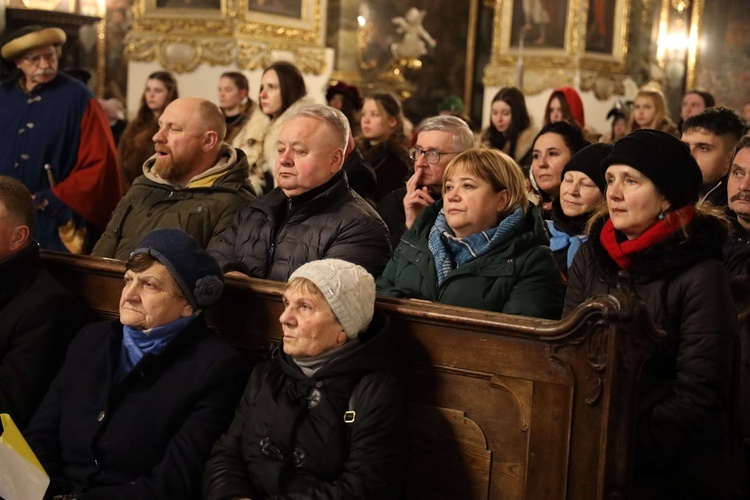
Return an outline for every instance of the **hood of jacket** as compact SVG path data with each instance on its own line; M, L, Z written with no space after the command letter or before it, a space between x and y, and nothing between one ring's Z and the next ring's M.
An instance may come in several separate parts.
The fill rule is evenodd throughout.
M226 143L222 143L217 161L212 167L190 179L185 189L190 189L220 186L238 192L244 185L251 186L247 181L249 173L249 167L245 153L241 149L237 149ZM174 187L170 182L160 177L153 167L156 161L156 155L154 155L143 164L143 174L146 179L158 184Z

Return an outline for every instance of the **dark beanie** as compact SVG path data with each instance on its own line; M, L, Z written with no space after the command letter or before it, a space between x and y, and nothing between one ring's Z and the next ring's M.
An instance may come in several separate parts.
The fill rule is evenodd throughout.
M146 234L129 257L141 254L146 254L157 260L165 266L193 308L200 309L211 305L217 301L223 292L223 274L217 261L206 250L202 249L194 238L182 230L173 228L162 228L153 230Z
M583 173L589 177L604 195L606 188L606 184L600 168L601 162L612 152L613 145L605 143L595 143L585 147L573 155L562 171L561 176L561 181L567 171L578 171Z
M616 142L611 152L600 165L603 178L608 167L615 164L622 164L634 168L649 178L672 205L673 210L696 203L699 197L699 192L703 179L701 171L697 163L690 153L688 146L671 134L651 129L639 129Z

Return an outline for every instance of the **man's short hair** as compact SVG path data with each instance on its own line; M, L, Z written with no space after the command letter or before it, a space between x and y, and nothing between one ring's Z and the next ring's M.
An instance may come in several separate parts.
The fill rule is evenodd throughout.
M750 135L746 135L741 138L736 144L732 152L730 164L733 163L736 156L741 150L746 148L750 149Z
M207 100L201 100L198 106L198 113L204 126L206 131L216 131L218 135L219 143L223 141L226 135L226 120L220 108L215 104Z
M346 152L350 134L350 126L348 120L342 112L336 109L326 105L316 104L309 104L300 107L288 117L288 121L294 118L303 117L308 117L317 119L323 122L336 133L341 148Z
M713 134L722 138L725 144L725 151L729 152L742 135L744 126L742 121L735 111L726 107L714 107L705 109L705 110L685 120L682 129L683 133L695 130L703 130Z
M461 152L470 149L474 146L475 139L473 133L465 121L457 117L449 115L441 115L430 117L423 120L417 127L418 132L437 131L447 132L452 134L453 149L457 152Z
M0 203L3 207L14 223L27 226L32 233L35 225L35 210L31 194L24 184L13 178L5 176L0 176Z

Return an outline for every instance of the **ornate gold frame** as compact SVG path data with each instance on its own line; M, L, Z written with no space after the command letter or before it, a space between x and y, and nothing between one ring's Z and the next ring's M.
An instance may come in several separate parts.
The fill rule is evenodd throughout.
M530 47L526 45L521 53L520 48L511 46L512 18L515 3L523 0L497 0L495 7L493 44L491 61L484 71L484 86L516 86L519 69L519 57L523 58L523 73L529 77L524 79L522 90L528 94L537 94L550 87L564 85L572 85L575 76L576 64L575 56L579 49L579 32L572 28L581 24L581 15L580 2L586 0L567 0L567 22L565 27L564 44L561 49Z

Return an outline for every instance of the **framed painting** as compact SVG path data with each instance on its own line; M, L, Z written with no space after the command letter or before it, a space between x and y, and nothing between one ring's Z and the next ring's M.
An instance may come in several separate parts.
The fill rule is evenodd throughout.
M496 27L500 43L499 54L516 54L522 48L525 53L571 54L573 50L573 29L577 0L499 0L497 5L496 20Z
M586 31L583 43L583 49L585 57L597 60L623 64L627 49L627 23L629 11L629 0L589 0L585 19Z
M143 7L143 18L163 18L186 19L190 18L199 19L219 19L227 15L230 0L141 0Z
M323 46L324 24L322 14L325 10L325 0L238 0L237 27L239 33L256 38L267 38L291 42L308 43Z

